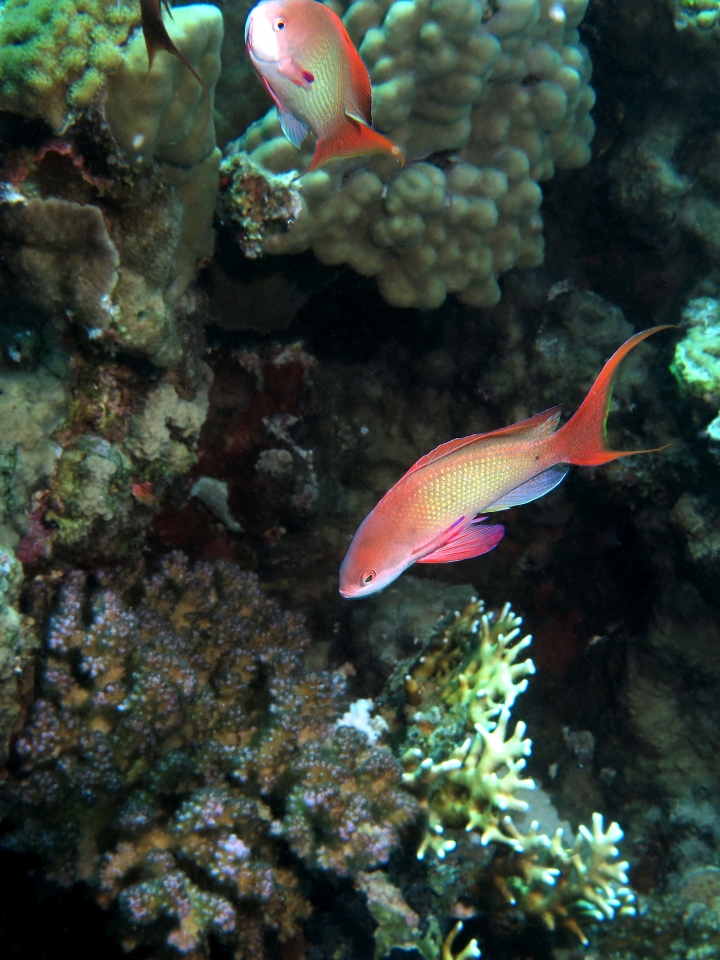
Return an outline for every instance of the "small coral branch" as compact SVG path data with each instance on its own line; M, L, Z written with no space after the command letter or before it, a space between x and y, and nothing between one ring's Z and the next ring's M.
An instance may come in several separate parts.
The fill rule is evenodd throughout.
M493 879L508 903L540 917L549 929L562 926L577 936L584 946L589 941L578 921L584 917L597 921L612 920L617 915L635 915L635 894L628 888L627 862L617 860L619 853L616 844L623 838L623 832L617 823L611 823L605 832L602 814L594 813L592 817L592 830L581 824L571 848L564 845L563 831L559 829L552 839L539 832L539 824L534 821L527 835L522 835L507 817L503 827L516 839L517 853L504 865L496 863L501 872Z
M437 692L445 708L470 735L442 756L425 755L419 746L412 746L403 755L404 781L421 799L428 812L427 827L417 855L422 860L428 847L441 858L457 845L443 836L447 827L479 830L484 845L495 840L515 847L516 840L500 827L506 810L526 811L528 805L516 796L517 790L534 790L534 781L520 776L531 750L531 740L524 739L525 725L520 721L509 736L510 710L518 695L527 688L527 677L535 671L530 659L517 663L517 657L530 645L531 637L518 638L522 621L507 603L497 619L484 612L483 601L474 601L458 614L440 639L438 647L420 659L417 672L406 677L406 690L414 696L432 679L440 682ZM463 648L467 650L465 660L445 675L443 661L446 654ZM413 719L420 726L433 721L427 713L419 710Z

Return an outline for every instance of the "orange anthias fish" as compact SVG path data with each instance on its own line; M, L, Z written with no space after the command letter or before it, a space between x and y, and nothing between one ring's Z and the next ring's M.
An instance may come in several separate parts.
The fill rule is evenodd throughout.
M299 147L310 129L316 137L315 151L308 172L333 158L358 156L385 151L404 163L403 155L398 147L371 127L371 87L368 72L338 16L317 0L264 0L251 10L246 23L245 35L247 52L256 71L275 102L283 132L292 143Z
M625 342L605 365L579 409L565 425L558 430L560 407L551 408L529 419L495 431L448 441L420 459L388 492L358 528L340 568L340 593L347 598L361 598L384 588L414 563L443 563L472 558L492 550L504 536L504 526L482 524L488 518L479 514L493 513L536 500L555 488L566 476L570 464L593 467L618 458L651 451L613 451L607 446L606 423L614 375L621 360L640 342L660 330L667 329L667 324L642 331Z

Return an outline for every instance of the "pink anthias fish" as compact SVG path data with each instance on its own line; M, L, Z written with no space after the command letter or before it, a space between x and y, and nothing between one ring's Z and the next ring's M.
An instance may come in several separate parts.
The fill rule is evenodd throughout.
M660 330L667 329L667 324L638 333L621 346L603 368L578 411L563 427L557 430L561 407L554 407L521 422L491 432L452 440L439 446L421 459L391 488L358 528L340 568L340 593L347 598L360 598L383 589L414 563L445 563L476 557L493 549L505 534L503 525L483 525L487 517L478 514L492 513L537 500L564 480L570 465L597 466L618 458L653 451L611 451L607 445L606 424L614 374L621 360L639 343Z
M337 157L353 157L380 152L390 153L403 165L404 161L401 149L371 127L371 85L367 70L338 16L317 0L264 0L251 10L245 28L246 48L252 64L275 103L284 135L299 148L310 129L316 137L315 151L307 172Z

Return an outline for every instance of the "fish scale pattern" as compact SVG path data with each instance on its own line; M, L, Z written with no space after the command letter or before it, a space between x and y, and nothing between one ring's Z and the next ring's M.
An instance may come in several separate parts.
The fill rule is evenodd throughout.
M376 277L381 294L391 305L435 309L450 292L467 304L488 308L501 299L498 276L513 267L537 267L543 258L540 182L553 176L556 168L578 168L588 163L594 126L589 114L594 103L589 56L577 33L588 0L444 0L355 0L345 8L337 7L369 70L373 86L374 124L398 144L411 162L398 172L396 161L384 156L336 162L302 177L298 184L300 213L287 228L266 236L264 254L296 253L310 248L327 264L347 263L361 275ZM308 168L310 145L299 151L282 136L274 109L230 147L230 156L243 151L273 175Z

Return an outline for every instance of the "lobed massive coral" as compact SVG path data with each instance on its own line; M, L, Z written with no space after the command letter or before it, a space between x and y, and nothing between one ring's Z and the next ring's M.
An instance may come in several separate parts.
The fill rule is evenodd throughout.
M401 172L387 156L337 163L303 177L299 183L300 214L288 219L288 229L267 235L262 249L267 254L298 252L310 247L325 264L347 263L364 276L376 276L383 298L397 306L438 307L449 292L476 306L493 306L500 298L497 276L515 266L536 266L543 258L540 181L552 176L556 168L576 168L588 163L593 124L588 114L594 102L588 56L576 33L587 4L582 0L505 0L496 7L481 0L432 3L428 0L357 0L339 11L369 69L373 86L375 123L402 147L411 162ZM230 147L230 156L242 150L274 175L308 167L310 152L296 148L282 136L274 110Z
M107 90L105 114L113 137L95 127L91 131L99 144L87 151L86 131L76 129L67 141L51 140L39 150L19 152L8 165L14 184L0 195L0 223L3 233L3 258L8 288L59 323L70 317L99 343L140 354L165 367L177 364L183 353L173 308L195 274L198 262L212 253L214 239L211 224L217 189L219 158L212 121L212 94L220 69L219 54L222 37L222 18L217 8L202 3L180 9L169 27L170 35L204 79L211 93L208 104L196 79L178 59L162 53L148 78L143 36L136 36L124 51Z
M41 691L28 725L17 744L19 772L0 789L1 812L17 828L4 837L6 846L41 853L51 875L65 885L85 878L103 906L116 905L126 924L125 944L164 942L179 952L205 958L210 934L231 944L237 957L262 958L264 933L272 931L283 941L294 937L309 909L283 837L307 864L344 872L383 864L398 839L397 828L414 816L415 803L401 787L401 771L386 748L371 745L360 731L336 726L345 687L341 675L303 671L303 652L309 639L300 622L260 595L256 578L227 563L201 564L192 569L176 554L142 585L142 602L131 609L106 583L96 590L82 572L68 575L60 589L59 605L49 623Z

